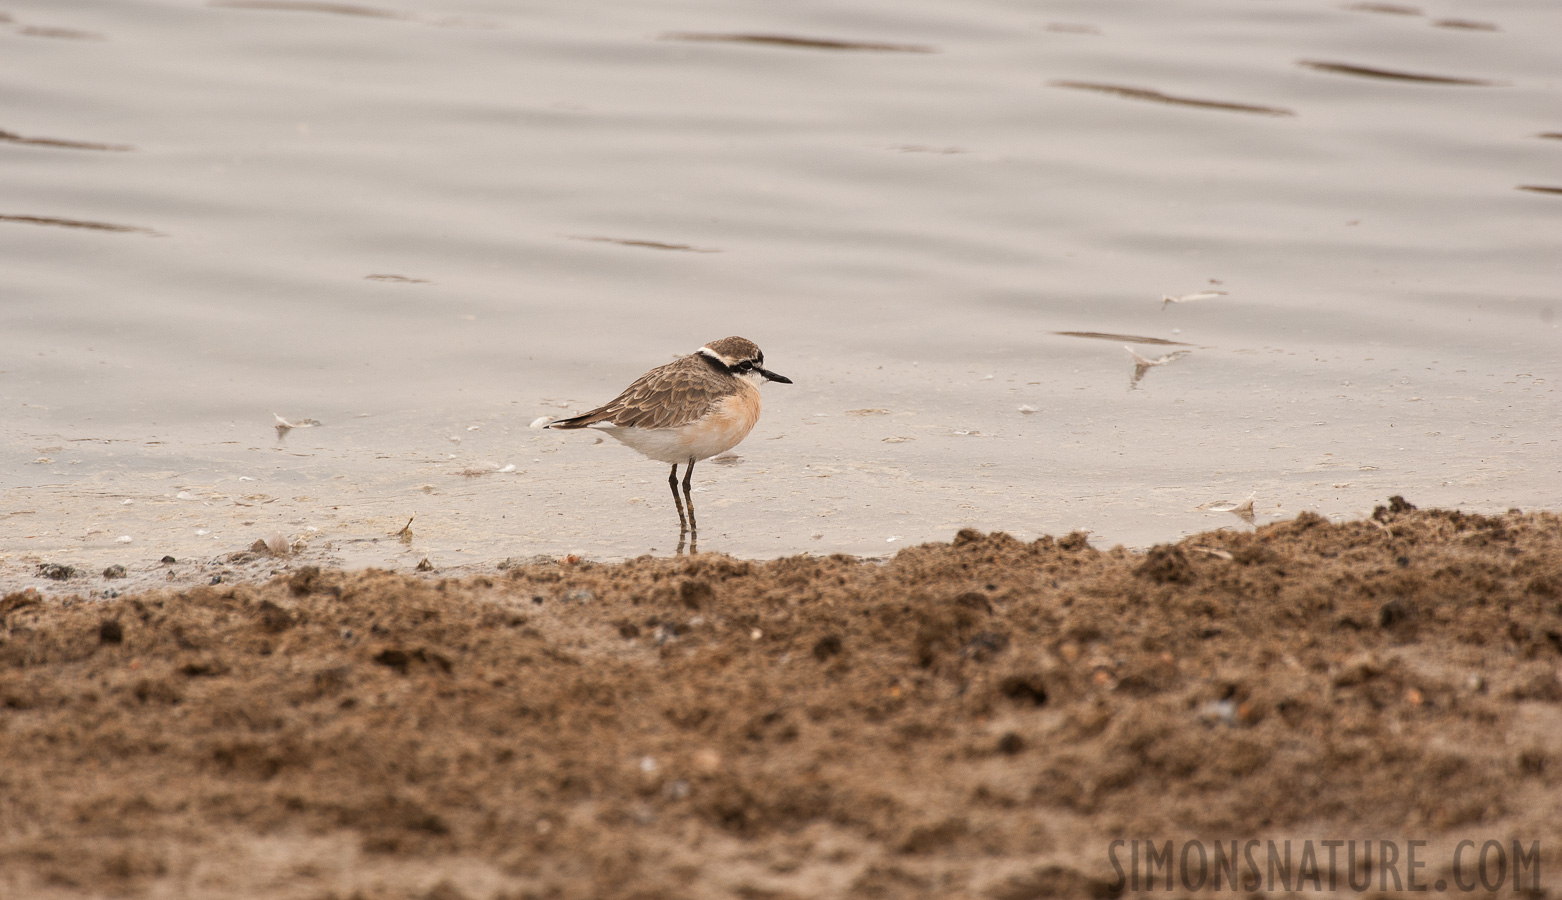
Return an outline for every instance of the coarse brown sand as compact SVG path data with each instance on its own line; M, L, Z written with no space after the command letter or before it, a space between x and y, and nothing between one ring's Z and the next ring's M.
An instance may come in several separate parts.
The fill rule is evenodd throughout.
M412 898L973 898L1112 897L1125 893L1108 856L1112 840L1429 840L1422 883L1450 876L1447 849L1457 839L1539 842L1541 897L1562 863L1562 518L1550 513L1485 516L1413 508L1397 498L1371 519L1335 525L1309 514L1248 533L1211 532L1139 553L1093 550L1081 534L1024 544L998 532L910 548L884 563L802 556L757 563L714 555L602 565L571 560L456 580L303 567L262 585L217 585L90 601L12 592L0 604L0 895L9 898L121 897Z

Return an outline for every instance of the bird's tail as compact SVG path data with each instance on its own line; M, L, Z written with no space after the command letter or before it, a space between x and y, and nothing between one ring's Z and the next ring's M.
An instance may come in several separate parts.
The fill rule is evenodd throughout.
M566 430L583 428L604 421L608 418L602 409L598 409L577 416L552 422L545 428Z

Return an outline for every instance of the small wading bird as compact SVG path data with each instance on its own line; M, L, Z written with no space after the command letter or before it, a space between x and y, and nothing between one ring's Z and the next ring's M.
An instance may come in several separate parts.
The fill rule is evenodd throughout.
M548 424L551 429L597 428L653 460L672 464L669 481L680 519L680 553L685 534L692 534L691 553L698 540L691 494L691 479L694 462L725 452L743 440L757 422L762 407L758 386L768 380L788 384L792 380L763 368L764 354L754 342L735 336L708 343L693 353L646 372L611 402L584 414ZM687 463L680 499L677 476L679 463Z

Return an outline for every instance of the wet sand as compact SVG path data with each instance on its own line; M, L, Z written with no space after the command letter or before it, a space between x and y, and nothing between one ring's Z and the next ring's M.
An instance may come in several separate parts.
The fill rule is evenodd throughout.
M1114 897L1124 893L1110 855L1113 840L1327 840L1422 841L1420 883L1474 876L1450 871L1457 840L1539 843L1542 880L1562 863L1562 516L1514 511L1495 516L1415 509L1397 498L1370 518L1336 524L1310 513L1248 532L1211 531L1141 552L1093 549L1081 533L1028 541L971 531L873 563L846 556L793 556L758 563L716 554L599 564L565 557L464 578L331 569L275 557L278 578L86 600L17 590L0 600L0 750L6 814L0 818L0 895L21 897L520 898Z

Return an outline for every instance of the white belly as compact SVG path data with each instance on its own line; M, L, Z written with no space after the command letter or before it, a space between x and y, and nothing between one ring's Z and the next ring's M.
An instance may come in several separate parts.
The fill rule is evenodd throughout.
M709 415L697 422L673 428L659 429L622 428L608 425L594 426L649 458L672 464L685 463L692 459L703 460L729 450L743 440L757 421L760 410L759 391L746 385L745 390L723 402Z

